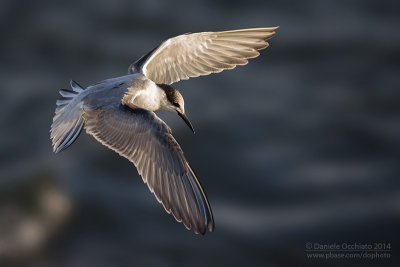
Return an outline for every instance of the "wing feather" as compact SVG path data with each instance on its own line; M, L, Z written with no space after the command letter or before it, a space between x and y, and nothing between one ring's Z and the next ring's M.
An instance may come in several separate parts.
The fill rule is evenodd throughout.
M155 83L160 84L171 84L177 81L212 73L218 73L225 69L231 69L239 65L244 65L248 63L248 59L259 56L258 50L265 49L269 45L267 41L275 34L275 30L279 27L271 27L269 28L257 28L215 32L204 32L180 35L165 41L150 52L131 65L130 72L136 71L141 72Z
M194 173L187 162L179 145L173 137L168 126L152 112L141 109L131 109L122 105L104 107L100 110L90 111L84 111L85 130L103 144L133 162L145 182L168 213L172 213L177 221L182 221L186 228L191 229L196 233L204 234L206 230L213 231L214 222L210 206L202 188Z

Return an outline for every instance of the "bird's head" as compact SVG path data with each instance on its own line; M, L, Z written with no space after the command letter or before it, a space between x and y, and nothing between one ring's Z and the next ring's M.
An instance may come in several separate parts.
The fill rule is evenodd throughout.
M172 86L164 84L158 84L159 87L165 92L166 100L164 104L163 106L162 104L162 109L173 112L175 112L182 118L192 131L193 133L195 132L193 127L191 123L185 113L184 104L184 100L182 96L179 91L172 87Z

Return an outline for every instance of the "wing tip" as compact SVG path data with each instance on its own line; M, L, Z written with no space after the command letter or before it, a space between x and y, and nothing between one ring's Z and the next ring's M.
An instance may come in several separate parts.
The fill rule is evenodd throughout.
M199 229L197 228L195 229L193 228L194 233L203 236L207 233L207 229L209 233L213 232L215 228L214 220L210 220L212 221L209 221ZM188 230L190 230L189 228Z

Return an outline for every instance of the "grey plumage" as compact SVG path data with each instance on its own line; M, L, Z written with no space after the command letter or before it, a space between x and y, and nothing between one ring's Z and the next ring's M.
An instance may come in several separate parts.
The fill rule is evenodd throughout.
M133 110L120 104L112 105L100 110L91 111L84 114L86 131L92 135L104 145L114 150L134 163L143 179L160 203L162 203L166 211L173 214L176 220L182 221L188 229L193 228L196 233L203 233L207 230L213 231L214 223L211 210L206 197L194 173L187 162L180 147L172 135L170 128L152 112L139 108Z
M247 59L256 57L260 54L257 50L265 49L269 45L267 41L275 34L275 30L279 27L273 27L269 28L255 28L238 30L214 32L207 32L184 34L167 40L154 49L131 66L130 72L140 71L153 81L160 84L171 84L180 80L186 80L192 77L196 77L220 72L226 69L231 69L239 65L244 65L248 63Z
M56 104L57 106L53 120L50 132L54 150L57 153L65 149L74 142L79 135L84 125L84 121L81 115L79 106L81 106L82 102L77 102L78 99L76 97L84 90L73 81L71 81L71 86L73 91L62 89L60 90L61 98L57 100ZM69 107L74 106L71 108Z
M181 148L172 135L171 129L152 111L163 109L178 113L193 131L193 127L184 112L184 102L180 93L168 84L191 77L195 77L233 68L237 65L247 64L248 59L259 55L258 50L266 48L269 44L265 41L273 36L277 27L216 32L207 32L181 35L167 40L132 64L126 76L106 80L90 86L85 89L75 82L71 81L72 91L63 89L59 91L62 97L56 102L57 106L50 132L54 151L57 153L65 149L74 142L83 128L100 142L129 160L134 164L145 182L168 213L172 213L176 220L182 222L189 229L193 229L196 234L214 230L214 221L211 209L203 189L186 159Z

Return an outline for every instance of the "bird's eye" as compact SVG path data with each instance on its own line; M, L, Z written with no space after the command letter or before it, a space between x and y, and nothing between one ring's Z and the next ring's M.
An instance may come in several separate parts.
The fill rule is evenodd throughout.
M179 103L175 102L173 102L173 105L176 107L180 107Z

